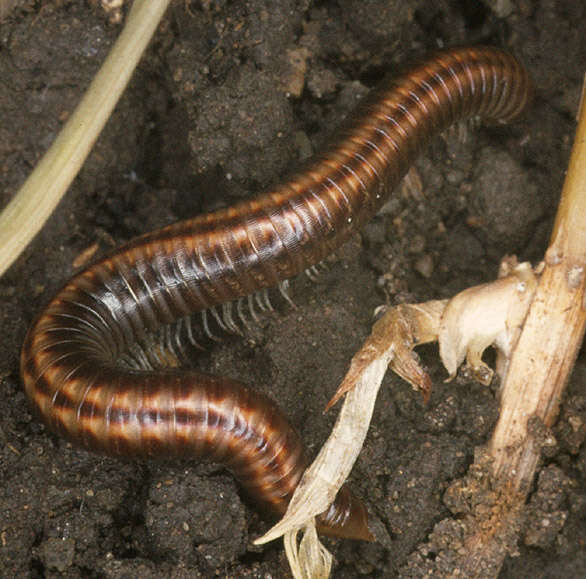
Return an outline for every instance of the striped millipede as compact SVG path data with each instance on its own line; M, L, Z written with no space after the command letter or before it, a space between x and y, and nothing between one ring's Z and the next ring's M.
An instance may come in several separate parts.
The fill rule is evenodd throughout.
M22 351L21 372L28 398L50 428L83 447L115 455L144 457L205 456L228 466L251 496L277 514L284 511L306 465L300 439L275 403L241 384L225 378L172 368L129 368L120 361L133 345L143 343L162 328L190 315L276 285L318 263L377 212L431 137L456 122L473 116L504 123L520 114L529 99L530 83L527 74L515 58L500 49L485 47L448 49L415 66L395 80L387 81L364 101L340 129L332 143L291 178L254 199L143 235L74 276L57 294L29 329ZM344 487L319 523L322 531L336 536L371 539L364 506Z

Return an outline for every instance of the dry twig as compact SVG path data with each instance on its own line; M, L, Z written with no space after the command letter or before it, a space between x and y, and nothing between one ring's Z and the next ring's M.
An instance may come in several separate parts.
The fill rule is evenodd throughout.
M492 484L509 508L498 510L490 534L480 529L470 535L465 553L461 558L460 567L467 576L488 576L482 570L490 566L496 576L512 543L506 534L518 527L523 507L540 459L540 442L532 434L531 424L537 420L549 428L557 418L561 398L584 336L586 321L586 117L585 81L576 135L550 244L545 257L545 265L521 334L512 355L502 388L500 416L488 446L486 460L490 463L494 477Z

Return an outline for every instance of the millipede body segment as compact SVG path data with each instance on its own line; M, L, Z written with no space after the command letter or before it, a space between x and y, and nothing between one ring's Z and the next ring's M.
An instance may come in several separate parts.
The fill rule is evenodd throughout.
M529 99L530 85L527 74L514 57L497 48L473 47L443 51L373 91L341 128L329 146L292 177L255 198L222 210L185 220L140 237L74 276L58 293L32 324L22 349L21 372L26 393L48 427L83 447L114 455L144 457L208 457L227 466L254 499L277 514L283 512L307 464L299 437L273 401L233 380L175 368L130 366L120 362L136 344L148 344L148 336L190 315L276 285L318 263L378 211L430 138L457 121L475 116L494 122L506 122L520 114ZM345 487L319 522L322 531L337 536L367 539L371 537L363 505Z

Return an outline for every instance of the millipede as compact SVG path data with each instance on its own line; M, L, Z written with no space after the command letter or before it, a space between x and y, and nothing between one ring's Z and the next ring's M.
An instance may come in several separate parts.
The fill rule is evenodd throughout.
M201 373L169 363L173 353L172 333L180 324L191 337L191 316L201 311L208 335L206 311L230 325L232 304L276 286L286 295L287 280L317 265L377 212L431 138L458 121L475 117L504 124L518 116L529 101L532 83L517 59L504 50L490 47L465 47L446 50L424 60L372 91L340 128L328 146L289 178L252 199L145 234L89 266L67 282L34 321L24 342L21 358L21 375L29 400L50 429L82 447L116 456L144 457L206 457L228 467L249 495L264 507L277 514L284 511L307 464L300 437L274 402L235 380ZM320 530L332 536L371 540L365 506L344 486L333 504L318 520Z

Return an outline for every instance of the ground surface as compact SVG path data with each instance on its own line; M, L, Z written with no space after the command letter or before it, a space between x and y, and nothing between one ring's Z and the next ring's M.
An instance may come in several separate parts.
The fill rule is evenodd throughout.
M571 0L493 2L353 0L311 2L307 0L204 1L175 3L97 146L61 206L29 249L0 281L0 381L5 402L0 409L0 577L284 577L289 573L280 543L257 549L250 544L268 525L241 496L231 476L214 465L126 463L77 450L46 431L30 413L18 377L18 351L33 316L75 269L74 260L92 245L100 254L144 231L231 202L275 182L301 158L318 148L334 125L379 78L399 63L443 45L482 42L508 46L525 61L536 82L535 105L524 120L507 129L466 128L436 139L416 167L422 187L400 188L382 214L341 251L317 284L305 282L294 290L298 309L281 308L255 345L228 341L205 358L207 367L255 384L279 401L313 453L322 445L335 416L320 414L369 328L373 308L382 303L446 297L467 286L492 279L504 252L537 261L544 251L569 152L586 54L584 34L585 4ZM450 516L447 488L472 462L475 448L485 442L499 412L494 390L461 381L445 384L432 347L421 354L435 381L429 405L399 379L389 376L379 398L371 431L353 474L353 486L388 533L387 545L332 542L337 577L441 576L432 564L442 545L429 539L432 529ZM6 2L0 26L0 206L6 203L54 137L99 66L120 29L99 2L41 1ZM585 577L584 563L586 364L579 360L554 433L556 442L545 455L515 555L506 560L501 577Z

